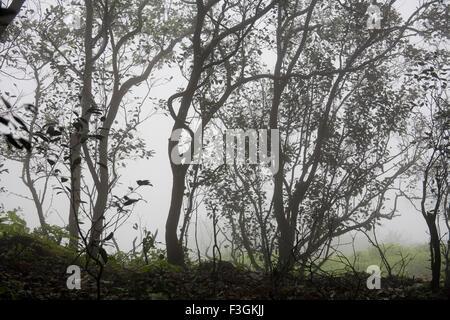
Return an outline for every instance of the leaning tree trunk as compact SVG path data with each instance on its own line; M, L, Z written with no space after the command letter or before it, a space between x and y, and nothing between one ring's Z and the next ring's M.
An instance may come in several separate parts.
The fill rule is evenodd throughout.
M171 200L168 217L166 223L166 245L168 262L175 265L182 266L184 265L184 256L183 247L177 235L177 229L180 217L185 189L185 179L187 171L187 166L183 165L176 165L171 163L173 178ZM169 143L169 154L173 147L177 144L171 141Z
M28 150L26 154L23 162L22 175L22 179L24 183L28 188L32 194L32 198L36 208L41 228L44 234L47 234L46 226L47 226L45 219L43 207L44 195L40 198L35 186L35 181L32 179L30 165L31 159L33 155L32 150ZM31 142L33 139L34 132L36 123L38 116L39 104L41 97L41 83L37 69L33 68L34 73L37 84L35 92L35 111L32 119L30 123L28 138Z
M182 238L179 240L177 229L181 214L181 210L182 206L185 189L185 180L190 164L177 164L172 161L172 150L178 147L178 141L168 140L168 153L173 177L171 198L171 202L168 215L166 222L166 245L168 262L175 265L184 266L184 255L182 242ZM182 98L177 118L172 129L172 133L185 127L185 122L196 88L201 76L202 70L202 65L197 60L194 64L193 71L188 85ZM191 152L195 152L192 148L194 141L191 141Z
M32 155L31 151L28 151L26 155L25 160L23 165L24 173L25 173L24 182L31 192L33 201L36 207L37 212L41 228L45 235L47 232L46 227L47 225L44 214L42 203L37 191L34 185L34 182L31 177L30 168L30 160Z

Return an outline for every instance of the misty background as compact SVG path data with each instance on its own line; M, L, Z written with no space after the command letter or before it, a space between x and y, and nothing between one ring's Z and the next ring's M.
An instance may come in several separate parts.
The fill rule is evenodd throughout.
M155 76L150 81L152 87L149 98L144 104L144 114L153 114L148 120L140 126L139 135L146 140L148 148L154 151L154 156L148 160L142 159L134 161L128 161L126 168L122 168L120 184L116 191L125 190L139 179L149 179L153 186L139 190L144 200L136 204L133 213L123 226L117 230L115 237L121 250L127 251L132 249L132 242L135 237L140 237L141 229L136 230L132 227L136 224L151 231L158 231L157 241L164 244L164 233L167 216L169 209L172 177L167 149L167 141L170 136L173 120L157 107L160 99L165 100L179 88L186 84L177 67L170 68L166 66L161 70L155 72ZM417 212L407 199L401 198L398 203L397 215L391 220L382 220L382 224L377 229L377 237L383 242L393 242L404 245L422 244L428 241L427 227L420 212ZM39 227L39 222L33 202L24 198L29 196L29 191L20 179L21 171L21 164L9 161L4 166L10 171L1 175L1 185L6 188L6 192L0 193L0 201L6 210L18 208L30 228ZM34 102L34 87L32 81L14 81L10 78L0 75L0 93L9 92L20 97L13 103L20 105ZM64 194L54 195L51 203L48 199L46 205L46 217L48 223L61 226L65 225L69 214L68 202ZM212 238L212 221L207 218L205 208L201 205L198 216L198 225L199 243L202 253L211 246ZM396 2L395 7L406 17L413 12L420 0L402 0ZM355 244L357 250L366 248L369 244L363 235L358 235ZM264 61L272 71L275 62L275 58L263 52ZM134 96L144 96L146 92L145 84L134 90ZM343 244L350 242L351 234L340 237L339 242ZM190 239L187 247L193 248L194 244L192 238L193 228L190 228ZM349 245L342 245L340 250L347 251L352 250ZM392 205L392 201L387 201L386 206ZM52 1L40 1L47 4ZM13 83L17 84L16 88Z

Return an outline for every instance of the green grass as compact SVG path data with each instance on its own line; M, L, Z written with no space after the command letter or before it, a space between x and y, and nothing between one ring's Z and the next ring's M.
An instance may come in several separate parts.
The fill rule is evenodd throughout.
M412 277L427 279L431 277L429 254L429 248L427 244L418 245L409 247L395 244L384 244L386 258L392 269L392 275ZM321 270L332 273L341 273L349 270L348 264L353 265L356 270L364 273L369 265L379 265L382 272L382 276L387 276L388 274L377 249L373 247L371 247L364 251L358 251L353 254L342 255L336 254L330 257L324 264ZM444 263L442 268L444 270Z
M392 275L396 276L420 278L426 280L431 279L430 260L430 256L429 247L427 243L410 246L406 246L392 243L390 244L384 244L384 249L387 260L392 269ZM336 274L342 274L353 270L347 265L351 265L359 272L366 272L368 266L373 265L378 265L382 272L382 277L389 276L383 263L378 250L374 247L370 247L365 250L358 251L354 254L334 254L322 265L321 270L327 273ZM244 266L254 271L249 259L246 254L239 259ZM228 261L232 261L229 251L222 253L222 260ZM444 257L442 257L442 271L445 271ZM276 256L273 260L276 261Z

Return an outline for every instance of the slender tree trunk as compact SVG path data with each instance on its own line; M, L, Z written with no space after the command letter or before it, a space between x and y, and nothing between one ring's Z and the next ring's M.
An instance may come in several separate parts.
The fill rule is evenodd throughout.
M76 165L77 159L81 159L81 149L80 140L76 133L71 133L70 140L70 158L71 180L71 194L69 214L69 222L68 226L70 238L69 243L70 248L77 248L78 244L79 228L77 221L80 202L81 170L81 164Z
M227 32L222 33L223 37L221 38L212 39L209 44L203 47L202 33L204 22L209 10L218 2L212 1L206 4L202 1L197 1L197 15L194 24L194 30L192 39L193 51L193 64L189 82L185 91L177 98L181 97L181 102L177 115L169 104L175 123L172 131L186 127L186 119L192 103L193 97L196 91L203 72L205 71L204 63L217 49L221 40L227 37ZM177 235L177 231L185 188L184 184L186 175L189 165L175 165L170 159L173 176L171 203L168 216L166 223L166 240L167 252L169 263L180 265L184 264L184 257L182 245ZM263 9L258 11L252 18L246 18L246 20L234 27L236 34L259 19L275 6L277 2L275 1ZM179 142L170 140L168 144L169 158L173 148L177 146ZM202 114L208 120L203 123L205 126L218 109L211 114ZM223 95L224 100L220 102L221 106L225 102L229 95L234 89ZM227 58L230 59L237 51ZM216 108L221 107L217 104ZM179 95L177 94L171 97ZM223 64L224 62L218 63Z
M450 233L449 235L449 239L447 242L447 246L445 258L446 269L445 272L445 286L449 292L450 295Z
M167 254L168 262L175 265L182 266L184 265L184 256L183 247L177 235L177 230L180 217L185 188L185 178L187 170L186 166L172 164L173 181L172 186L171 202L168 217L166 223L166 232L165 236L166 240ZM169 150L171 150L170 146L174 146L173 142L169 142Z
M445 224L447 227L448 240L447 241L447 247L445 253L445 287L447 290L447 292L450 299L450 207L448 201L448 181L447 179L448 175L446 170L445 173L445 181L446 181L445 185L444 194L445 194L443 202L444 204L444 208L443 212L444 214Z
M250 240L247 235L247 230L245 226L245 222L244 220L245 216L245 212L241 210L239 218L239 225L241 232L243 245L247 252L252 266L258 271L262 271L261 267L257 262L255 258L254 251L251 246L250 244Z
M31 151L28 151L23 164L23 169L25 174L24 179L24 181L26 185L30 191L32 195L32 198L36 208L40 224L44 232L45 234L46 232L45 227L47 226L44 215L42 203L40 198L34 185L34 182L31 177L30 168L30 162L32 154Z
M30 163L32 155L32 151L28 150L25 157L23 164L22 179L23 181L30 191L36 208L40 224L45 235L47 232L45 228L47 225L45 219L43 209L43 205L44 197L40 198L34 184L35 183L31 176ZM35 126L38 116L39 103L41 98L41 82L39 78L39 74L37 69L33 67L34 74L36 81L35 100L34 104L35 106L35 110L30 125L28 137L29 141L32 141L34 133Z
M433 292L437 292L439 289L441 269L441 262L440 241L439 236L435 221L432 217L427 218L427 222L430 234L430 253L431 269L432 273L431 288Z
M114 84L111 99L108 106L104 122L100 132L102 138L99 143L98 154L99 173L96 172L92 165L89 169L95 181L97 196L94 207L93 218L89 242L93 249L98 250L98 245L105 226L105 216L111 184L108 166L109 142L109 134L118 113L121 104L125 96L133 86L137 86L148 78L161 60L171 53L176 44L181 41L183 37L176 38L169 42L166 48L162 48L148 63L141 74L124 80L119 71L120 67L120 48L119 43L124 44L129 35L124 35L116 44L111 57L113 66ZM105 46L98 52L94 55L92 48L94 41L92 37L93 9L92 0L85 0L86 4L86 24L85 41L86 63L83 92L86 102L81 104L84 106L84 114L88 121L91 114L88 111L90 106L95 104L92 98L92 74L94 70L94 60L99 58L102 50L105 50ZM137 19L142 25L143 12L144 8L150 1L143 1L139 6L137 13ZM84 152L87 153L90 151L83 147ZM88 153L84 157L91 157ZM114 43L112 34L111 43ZM96 256L96 251L92 253Z
M278 244L279 258L278 263L279 267L279 271L286 272L290 270L293 263L292 254L292 250L294 243L294 241L288 219L286 219L283 197L284 162L282 154L279 155L279 169L274 176L274 190L273 195L274 207L274 214L277 222L279 233ZM274 83L274 97L273 97L269 123L271 129L278 129L278 112L281 101L281 96L286 84L279 80L275 80ZM280 54L276 65L275 76L279 78L281 74L282 58ZM283 153L281 149L279 153Z
M172 151L174 148L178 148L178 141L169 140L168 145L168 153L173 177L171 198L171 202L168 215L166 222L166 245L168 262L175 265L182 266L184 265L184 255L182 243L182 239L179 239L177 233L178 224L180 219L181 211L185 189L185 178L190 164L175 164L172 160ZM197 61L200 58L196 58L190 80L183 97L181 101L178 118L173 125L172 132L183 128L183 124L186 119L197 85L201 76L202 66L201 62Z
M103 137L99 144L99 161L102 165L101 164L99 168L100 174L100 178L99 185L97 185L97 197L94 209L93 219L91 229L91 233L90 242L93 246L94 251L92 252L95 257L98 251L98 246L104 226L105 214L109 190L109 182L108 159L107 160L109 138L108 134L109 130L105 129L102 129L102 135Z
M72 132L70 139L70 152L71 184L71 196L69 216L69 233L71 238L69 244L71 248L76 248L78 244L79 230L78 220L79 208L81 200L80 187L81 189L81 138L89 133L89 123L91 113L87 112L91 106L92 102L92 75L94 67L93 64L92 34L93 12L92 0L85 0L86 12L86 23L84 37L85 65L83 72L83 82L81 96L81 119L83 120L78 122L82 126L79 131Z

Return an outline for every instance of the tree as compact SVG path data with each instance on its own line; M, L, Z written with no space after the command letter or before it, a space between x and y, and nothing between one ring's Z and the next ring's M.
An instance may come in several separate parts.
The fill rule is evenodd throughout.
M318 231L324 228L332 235L336 236L381 215L380 210L385 194L397 176L405 172L413 162L397 163L391 162L386 150L390 134L402 129L392 122L392 115L407 116L408 109L394 92L385 85L394 78L384 77L382 72L386 71L382 63L399 55L399 51L407 30L430 4L426 4L420 8L401 26L390 3L383 7L384 24L382 30L370 33L364 29L364 5L356 4L341 9L342 16L339 15L323 27L330 25L337 26L344 16L348 20L341 26L345 36L331 35L324 39L331 48L337 48L340 59L335 78L328 77L325 87L326 94L315 100L314 96L306 98L308 104L322 106L318 115L311 114L312 122L318 124L303 133L310 142L303 142L301 148L305 148L301 173L297 181L288 186L287 206L284 207L283 189L286 184L283 178L284 156L280 157L280 169L274 179L274 212L280 231L279 247L281 266L289 270L296 250L307 244L310 248L303 253L307 256L317 250L320 243L324 241L324 235ZM296 221L301 209L313 194L322 199L313 218L310 233L304 240L295 240ZM350 213L356 214L359 210L366 211L370 203L378 197L376 208L363 221L351 226L347 225L346 219L352 220ZM324 219L327 212L340 202L342 206L342 216L335 219ZM278 98L272 106L270 124L275 127L279 107ZM348 201L350 196L360 200L359 204L353 207ZM332 61L331 52L325 52L324 60ZM377 110L372 119L367 108ZM377 177L382 179L372 187L371 185ZM310 140L310 135L315 136L315 143ZM307 31L303 30L303 36L307 38ZM363 119L361 114L366 114L369 118ZM395 166L390 168L382 167L390 164ZM385 175L391 169L392 176ZM308 26L307 18L303 25ZM343 114L338 110L344 107ZM335 46L336 41L342 46ZM377 159L370 159L375 154ZM349 24L349 17L353 18ZM300 46L297 50L304 50Z
M432 275L431 286L433 291L438 291L441 273L441 231L439 227L439 220L443 219L449 233L448 212L449 208L448 197L448 182L449 130L448 118L449 102L447 92L448 83L446 74L449 69L448 53L443 50L436 49L436 51L421 52L414 57L413 77L416 84L416 89L419 93L416 102L420 109L416 124L418 128L417 139L417 147L421 153L421 160L416 168L417 179L413 179L421 184L421 196L410 196L411 201L415 199L420 201L420 205L417 209L422 215L427 225L430 236L430 259Z
M90 243L94 248L100 239L104 224L104 216L111 184L114 183L114 167L112 177L108 167L110 153L109 148L110 131L125 97L133 88L147 79L163 60L169 57L173 47L184 37L183 28L179 29L180 33L172 37L171 28L175 27L175 20L165 21L162 25L163 13L163 3L153 3L149 1L138 1L132 4L118 1L102 3L95 5L90 1L85 1L84 49L85 63L82 70L81 103L81 116L76 120L75 125L76 130L71 134L71 152L70 156L72 177L71 196L71 210L69 227L73 235L77 230L76 217L79 209L80 195L81 168L80 163L82 150L97 192L93 210ZM92 85L94 74L97 70L95 63L107 54L111 54L112 62L103 61L103 74L112 76L113 81L109 82L105 91L109 95L100 103L94 101L94 93ZM95 114L99 115L101 125L97 120L94 137L100 138L93 157L86 147L85 141L92 136L89 127L91 117ZM132 48L141 54L134 56L131 62L126 62L127 57L123 57L122 53ZM93 49L98 44L98 51L94 54ZM143 59L142 54L147 54L150 58ZM92 35L95 27L97 34ZM144 68L140 72L139 67Z
M409 28L420 19L431 3L425 3L403 24L389 3L383 7L385 19L382 31L368 32L365 28L365 4L327 6L327 2L312 1L308 6L282 3L277 6L275 39L268 40L275 44L276 61L272 87L265 96L259 93L242 102L255 101L249 112L236 111L245 107L237 100L225 127L232 127L244 119L244 128L261 123L257 109L262 103L262 99L271 101L271 105L263 110L269 128L281 130L279 171L273 177L273 197L263 211L272 210L277 228L278 263L280 271L289 271L297 260L303 266L315 256L321 256L333 238L362 227L369 227L372 221L392 217L397 207L387 213L383 209L386 198L394 189L394 182L408 171L417 159L418 154L408 154L412 148L407 141L400 142L395 153L389 150L394 137L406 132L406 121L411 111L410 98L403 93L401 88L394 89L398 73L403 72L392 67L398 62L407 46L405 40L409 35ZM243 205L240 197L228 205L229 195L242 190L247 201L258 201L257 192L247 195L251 188L236 182L232 188L228 187L218 199L226 212L241 208L245 211L253 211L252 205ZM237 169L250 187L256 185L252 169ZM260 209L255 209L253 213L258 218ZM219 183L218 189L224 188L226 183Z
M50 183L61 171L54 165L62 160L61 148L55 147L60 140L57 133L62 134L57 130L45 130L41 125L47 122L60 122L56 120L62 114L55 114L53 110L49 111L46 107L41 105L43 96L49 88L53 87L54 79L48 81L49 75L43 72L49 65L48 59L42 58L41 54L33 36L28 30L40 27L40 23L36 21L24 20L17 24L21 26L20 32L16 26L11 26L7 35L7 42L13 42L9 39L14 39L14 43L5 54L6 66L1 72L10 77L8 71L14 69L17 73L20 69L20 77L16 80L35 80L34 100L32 104L26 104L24 110L20 110L15 103L10 107L20 114L20 118L23 122L21 128L24 132L24 136L30 144L30 148L25 148L22 153L2 145L4 149L3 155L6 159L22 162L22 172L21 179L30 192L32 201L35 205L41 228L45 231L47 227L44 211L44 204L50 192ZM4 93L10 99L16 98L17 102L21 98L9 92ZM13 87L18 90L17 85ZM25 13L29 13L29 8Z
M192 139L191 153L194 152L194 131L189 127L188 118L194 109L193 104L197 104L203 126L206 126L219 109L223 106L233 91L244 84L259 79L261 75L252 74L252 68L243 63L237 68L233 66L231 60L236 56L245 62L245 55L239 56L241 46L257 21L271 10L278 1L260 1L253 3L242 3L238 1L230 1L210 0L206 3L202 0L198 0L195 4L191 4L195 11L195 16L192 20L193 32L189 45L184 47L184 61L190 63L190 69L187 78L188 82L184 90L173 95L169 98L167 103L170 114L175 121L172 130L172 137L180 134L184 130L188 131ZM169 140L168 149L173 177L171 200L166 226L166 241L168 260L171 264L184 265L184 253L182 241L178 236L178 227L185 190L185 180L190 164L182 163L174 163L173 154L177 153L179 143L177 138ZM173 105L179 98L180 104L177 112L175 112Z
M13 0L7 8L2 8L1 2L0 5L0 39L1 39L7 27L14 19L18 14L25 1L26 0Z
M130 99L133 89L146 82L163 63L170 58L173 48L189 33L183 27L183 17L176 15L177 7L164 2L147 0L130 2L108 1L87 1L68 4L62 2L55 6L33 8L43 15L22 23L23 34L18 27L15 34L25 37L33 36L35 55L49 66L43 69L55 83L42 99L55 110L64 110L62 119L68 120L64 124L43 113L47 117L41 125L60 137L62 159L51 159L53 168L60 160L69 175L59 182L71 184L57 187L70 198L69 228L72 246L76 248L80 227L80 209L88 216L92 224L88 231L90 247L95 251L102 234L110 223L105 221L105 212L114 208L119 210L135 199L114 199L112 191L119 178L117 167L133 156L149 157L152 153L145 149L145 143L133 134L146 118L141 115L143 106L148 94ZM82 19L78 23L66 23L72 12L77 12ZM122 110L125 118L121 121L118 116ZM33 50L27 50L22 46L24 52L33 54ZM64 127L64 133L57 126Z
M93 3L86 1L85 5L86 11L85 44L85 54L86 64L84 68L81 102L82 108L80 122L80 129L71 136L71 156L73 192L72 206L74 215L76 213L79 187L80 167L75 164L80 157L81 148L83 144L82 139L87 136L89 131L88 124L97 104L92 102L91 83L95 60L101 57L108 43L111 47L112 63L110 71L113 77L113 82L110 88L109 102L105 105L105 111L102 126L98 128L98 134L101 138L98 144L98 158L93 161L88 160L90 156L83 145L83 151L88 163L89 171L96 185L97 196L93 211L93 224L90 240L92 245L99 241L103 226L103 220L111 182L108 167L109 132L112 126L124 97L134 87L145 81L159 64L169 57L174 47L184 36L185 31L181 28L181 32L173 36L170 28L175 26L173 21L162 21L163 17L161 13L162 4L152 3L148 1L142 1L135 4L113 2L110 7L107 1L98 12L94 11ZM137 48L148 54L150 58L143 59L139 56L135 57L131 63L121 66L126 61L121 61L121 52L134 42L144 38L147 42L140 41ZM102 23L98 26L99 32L94 38L92 32L95 12L102 18ZM128 75L127 70L134 70L138 66L142 66L144 71ZM150 4L154 6L147 14L154 13L144 19L144 9ZM92 49L100 39L102 44L98 52L94 55ZM126 11L126 7L134 7L135 11ZM114 25L113 21L122 21ZM98 165L89 165L89 163L95 163ZM160 22L164 22L163 28Z
M448 84L447 73L449 69L449 56L445 48L449 40L447 15L448 7L441 1L433 3L425 13L422 24L417 25L416 29L424 45L417 45L406 58L409 63L410 90L415 91L416 97L414 102L417 108L414 125L411 131L415 136L415 144L421 156L418 164L415 168L412 183L420 185L420 191L413 187L407 196L417 211L421 213L427 225L430 237L430 261L432 276L430 284L433 291L438 291L440 284L442 256L441 251L442 231L440 227L440 220L443 220L447 230L447 234L450 235L448 192L449 116ZM442 244L443 251L446 264L446 286L450 284L449 265L448 257L450 241ZM416 205L415 200L419 201L421 205Z

